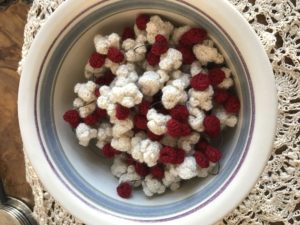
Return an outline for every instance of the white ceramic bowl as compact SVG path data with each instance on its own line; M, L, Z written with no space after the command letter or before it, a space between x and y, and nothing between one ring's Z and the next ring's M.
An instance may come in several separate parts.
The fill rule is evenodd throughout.
M185 1L133 0L129 1L69 0L62 4L47 21L36 36L25 62L20 84L19 97L19 118L22 136L26 152L43 184L56 200L74 215L88 224L141 224L141 222L167 224L211 224L221 218L238 204L247 194L258 178L269 156L274 134L277 107L274 80L268 59L254 32L238 12L225 0L208 1L204 0ZM241 100L240 120L237 127L226 132L222 145L223 157L219 174L202 180L196 179L184 184L178 191L149 199L140 192L135 193L133 198L125 200L117 196L115 192L117 181L110 173L109 166L110 162L99 157L92 151L82 149L77 143L76 137L69 127L62 119L63 112L70 108L74 97L73 87L76 82L83 80L83 69L89 55L93 50L93 36L97 33L108 33L118 31L124 26L133 24L134 18L140 13L159 14L175 23L197 25L204 27L226 57L229 65L233 71L238 93Z

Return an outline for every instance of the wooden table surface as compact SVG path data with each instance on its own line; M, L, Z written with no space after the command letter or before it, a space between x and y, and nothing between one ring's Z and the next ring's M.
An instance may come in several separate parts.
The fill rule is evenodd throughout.
M23 41L23 33L29 5L19 1L5 9L0 10L0 97L0 176L4 183L4 187L7 193L8 194L23 199L32 206L33 204L33 199L30 187L26 182L25 176L24 157L22 149L22 145L18 123L17 110L17 96L19 80L19 76L16 72L21 55L21 49Z

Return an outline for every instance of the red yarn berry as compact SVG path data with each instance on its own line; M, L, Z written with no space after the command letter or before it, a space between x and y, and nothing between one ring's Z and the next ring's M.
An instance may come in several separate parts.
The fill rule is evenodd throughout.
M205 140L202 140L198 141L198 142L195 146L195 150L200 151L204 151L207 147L209 145L207 141Z
M185 151L182 149L176 149L176 157L173 162L175 164L180 164L184 161L185 155Z
M134 165L135 170L137 174L143 177L147 176L150 173L149 168L146 164L142 163L136 162Z
M175 160L176 162L176 157L177 157L175 149L171 147L167 146L163 147L160 151L159 161L162 163L171 163L173 164Z
M143 30L147 29L146 28L146 24L149 22L150 18L149 16L144 14L141 14L137 16L136 20L136 24L138 28L138 29Z
M124 59L124 55L119 49L114 47L110 47L108 50L108 52L107 56L112 62L117 63L121 63Z
M89 115L83 119L84 123L87 125L91 126L95 125L98 121L98 117L96 113L93 113Z
M80 122L81 121L80 116L77 110L69 110L64 113L63 118L65 121L69 123L72 128L76 128Z
M102 153L105 157L110 158L114 157L115 155L121 153L115 149L111 146L112 145L108 143L104 145L102 149Z
M191 87L198 91L203 91L209 87L210 83L209 77L206 74L202 73L198 73L198 74L192 77L190 81Z
M152 132L148 129L147 130L147 134L148 138L152 141L158 141L162 139L164 135L157 135Z
M240 103L239 99L235 96L231 95L232 96L229 96L224 105L224 109L225 107L226 112L231 113L238 113L238 112L240 109Z
M122 34L122 39L123 41L129 38L131 39L135 39L135 34L132 28L128 27L125 27Z
M120 197L125 198L129 198L131 195L132 191L132 187L128 182L124 182L120 184L119 184L117 188L117 192Z
M204 168L208 168L209 166L209 161L203 152L195 152L194 155L196 162L197 163L199 167Z
M130 112L129 108L127 108L119 104L117 104L116 109L116 118L119 120L124 120L129 117Z
M159 180L161 180L164 176L164 168L163 170L162 166L157 165L150 168L150 174L155 178Z
M165 53L168 49L168 42L167 40L163 35L159 34L157 35L156 35L154 44L153 44L151 48L151 52L155 55L159 56Z
M106 56L98 53L96 52L92 53L92 54L89 59L89 63L91 67L96 68L100 68L104 65Z
M100 96L100 92L98 87L97 87L94 92L94 94L97 98L98 97Z
M111 82L115 79L115 75L109 70L107 71L101 76L96 79L95 83L101 86L104 85L110 85Z
M219 68L213 68L208 71L209 77L209 78L211 85L216 86L220 84L225 78L225 74L224 71Z
M176 105L175 107L170 110L170 114L173 119L183 122L186 122L188 120L189 112L186 106L184 105Z
M142 115L135 115L134 120L134 124L135 128L142 130L147 130L147 122L148 122L146 117Z
M95 113L98 119L98 120L103 118L107 116L107 113L105 109L97 108L96 107Z
M215 89L214 91L214 95L213 97L214 101L218 104L222 104L225 103L229 96L228 92L226 90L220 89Z
M180 137L189 135L191 132L191 130L188 124L187 123L183 123L179 121L174 119L170 119L167 123L167 132L170 136L175 137Z
M220 120L214 115L207 115L204 119L203 123L205 130L205 131L209 136L213 137L217 137L219 134L221 129L220 124Z
M158 64L160 60L160 56L153 54L150 50L147 54L146 58L149 65L154 66Z
M205 156L209 159L208 160L214 163L218 162L221 158L222 157L222 153L218 149L213 147L209 145L204 152Z
M146 116L150 107L151 103L150 102L146 100L142 100L142 101L138 106L138 110L139 114Z
M184 33L181 37L179 41L180 44L186 46L191 46L195 44L200 43L207 38L207 34L206 30L205 30L201 28L191 28L191 29Z
M196 58L191 48L183 46L181 46L177 48L182 54L182 60L183 64L187 64L189 65L193 63L196 59Z

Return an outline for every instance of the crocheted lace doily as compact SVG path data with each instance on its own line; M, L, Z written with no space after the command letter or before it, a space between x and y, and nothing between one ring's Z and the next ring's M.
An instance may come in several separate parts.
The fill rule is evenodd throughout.
M273 152L259 180L249 195L239 206L223 219L219 224L228 224L232 225L245 224L257 225L262 224L271 224L275 222L281 222L285 224L300 224L300 212L299 208L300 196L300 153L299 149L300 143L300 51L300 0L229 0L238 9L254 28L261 40L272 64L276 81L279 102L276 138L274 142ZM26 171L27 179L32 187L35 201L34 214L41 225L51 224L82 225L80 221L63 209L42 186L28 160L26 158ZM24 59L38 30L56 8L61 4L64 0L35 0L28 14L28 22L25 28L25 34L22 55ZM22 68L22 61L20 61L19 73Z

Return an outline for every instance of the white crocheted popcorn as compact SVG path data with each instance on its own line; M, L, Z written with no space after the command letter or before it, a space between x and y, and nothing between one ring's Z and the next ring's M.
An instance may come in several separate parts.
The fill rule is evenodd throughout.
M147 40L147 34L146 30L141 30L136 26L138 25L134 24L134 32L136 37L139 37L139 40L144 40L145 43Z
M169 81L166 86L163 87L162 92L162 98L161 100L163 105L166 109L170 109L176 106L177 104L186 102L188 97L186 91L185 93L185 88L189 85L189 81L188 76L184 75L181 78Z
M124 120L115 120L112 129L112 133L113 137L120 137L122 136L133 128L134 126L132 119L128 118Z
M142 184L143 190L146 196L150 197L154 195L155 194L161 194L165 192L166 188L164 184L160 181L152 177L152 175L147 175L143 181L142 180Z
M208 62L213 62L217 64L220 64L224 62L224 58L222 54L219 53L217 48L213 47L212 41L208 40L207 42L204 42L201 44L194 45L193 50L193 52L195 56L199 61L202 65L207 65Z
M151 141L150 139L143 139L142 137L138 137L138 138L132 141L134 142L132 143L136 143L136 144L132 146L131 153L132 157L136 160L142 163L144 163L143 162L147 164L147 166L151 167L156 165L159 158L160 148L161 150L161 144L155 141ZM139 138L140 138L140 142L137 143L136 142L138 141L135 141Z
M221 128L225 128L226 126L230 127L234 127L237 123L238 119L236 115L231 113L227 113L224 109L223 107L218 107L214 109L213 112L215 115L220 120Z
M200 73L207 73L207 71L203 68L199 62L200 61L195 61L191 64L190 69L190 73L193 77L194 76Z
M170 164L165 167L164 178L163 177L162 181L166 188L167 187L172 191L173 191L177 190L180 186L180 183L181 179L178 175L178 174L174 165L173 165Z
M176 45L178 44L181 37L181 36L189 30L191 29L191 27L187 25L183 26L177 28L174 28L173 32L172 37L173 44L177 44Z
M113 137L111 141L111 146L117 150L121 151L122 152L126 152L130 153L131 149L131 139L132 135L124 134L123 136L119 137Z
M120 37L118 34L114 33L111 34L106 36L99 35L99 34L94 37L94 44L97 52L101 54L107 55L108 51L109 48L112 47L119 48L120 42Z
M97 106L102 109L107 109L109 105L109 104L113 103L110 100L110 96L111 88L108 86L104 85L99 88L100 95L97 99Z
M109 69L113 74L116 74L116 71L120 65L119 63L116 63L107 58L105 60L104 67Z
M128 165L127 164L125 160L126 159L126 155L124 154L118 154L120 155L116 155L113 160L113 163L110 169L112 174L117 177L119 177L127 172Z
M170 78L170 77L166 71L162 70L158 69L160 70L156 70L156 73L159 74L159 82L161 86L162 88L163 86Z
M205 117L205 113L200 109L197 107L193 107L189 105L191 104L187 104L187 107L190 115L189 116L188 120L190 127L196 131L201 132L205 131L204 130L204 128L203 121Z
M178 140L178 147L182 149L187 153L193 152L192 151L193 149L195 144L199 141L200 137L200 134L197 132L193 132L189 135L184 137L180 137Z
M81 118L84 118L91 114L95 111L96 107L96 103L94 102L93 102L89 104L81 107L77 110L79 110L79 114Z
M125 39L122 44L122 48L124 51L125 59L129 62L137 62L141 61L145 59L146 51L147 53L146 45L142 42L131 39Z
M104 145L110 142L112 138L112 125L110 123L104 122L102 123L101 123L98 129L97 136L97 141L96 146L101 149L102 149Z
M80 98L78 97L74 99L73 101L73 105L76 109L77 108L84 106L84 101Z
M83 146L88 146L90 140L97 137L97 130L92 128L84 123L80 123L76 128L76 134L78 141L79 139L79 144Z
M96 77L100 77L103 73L105 69L104 67L96 68L92 67L88 61L87 63L84 70L84 74L87 79L89 79L93 77L93 76Z
M184 180L187 180L197 176L198 174L198 169L196 161L194 157L192 156L186 156L184 160L181 164L176 167L176 171L177 171L179 177Z
M127 169L126 173L122 174L119 178L119 184L126 182L130 183L133 187L137 187L141 185L142 182L141 177L141 176L137 174L133 165L131 165L127 167Z
M166 133L167 129L166 127L167 121L171 119L172 118L168 115L165 115L157 112L156 110L152 108L152 109L149 110L147 114L147 118L148 122L147 121L147 126L151 132L157 135L161 135Z
M212 86L210 85L207 89L203 91L199 91L195 90L192 88L188 91L189 99L188 103L193 107L198 107L204 110L209 111L213 106L212 99L214 92Z
M155 40L156 35L160 34L164 36L168 39L173 30L174 26L169 22L168 21L164 22L159 16L155 15L150 17L150 21L147 23L146 27L147 37L147 41L151 44L152 44L156 41Z
M147 71L143 73L143 75L139 77L138 84L143 94L148 96L152 96L154 95L160 90L161 86L160 81L159 83L160 75L154 71Z
M169 135L165 134L167 135L164 135L163 137L160 141L161 144L165 146L176 147L177 147L177 143L178 139Z
M182 64L182 53L179 51L173 48L169 48L166 53L165 53L160 56L160 60L159 65L160 69L167 70L165 71L177 70Z
M143 96L143 95L138 88L135 83L129 83L124 86L120 87L116 86L111 89L111 93L110 100L114 103L118 103L128 108L130 108L141 103Z
M225 77L223 81L218 85L219 88L228 89L235 84L234 83L234 82L232 78L231 77L231 70L229 68L223 67L220 69L225 73Z
M96 100L96 97L94 93L97 86L93 81L89 81L85 83L77 83L74 88L74 92L84 101L86 102L90 102Z
M134 64L128 63L119 66L116 71L116 78L113 83L112 85L121 87L126 85L130 83L135 83L138 79L138 75L136 71L135 72L135 68Z

